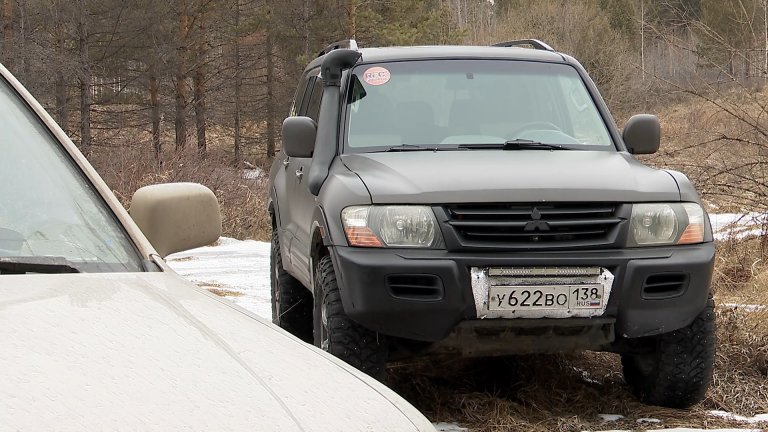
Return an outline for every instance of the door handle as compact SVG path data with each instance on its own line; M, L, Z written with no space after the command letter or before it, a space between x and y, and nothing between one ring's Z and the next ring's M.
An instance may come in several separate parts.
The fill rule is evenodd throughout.
M302 177L303 177L303 173L302 169L300 169L296 171L295 174L298 180L301 181Z
M283 166L287 168L290 162L290 157L286 157L282 162Z

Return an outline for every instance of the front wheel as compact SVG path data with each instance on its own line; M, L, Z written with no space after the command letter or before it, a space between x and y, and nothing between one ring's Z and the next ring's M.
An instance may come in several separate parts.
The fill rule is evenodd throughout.
M361 371L377 379L383 378L388 352L386 341L383 336L362 326L348 317L344 311L334 269L330 256L325 256L319 261L316 273L316 278L314 304L314 339L315 345L341 359Z
M674 408L687 408L703 399L712 379L715 354L715 329L714 302L711 293L706 307L689 326L662 335L646 338L642 342L647 343L651 352L640 354L621 354L624 378L634 394L644 403Z

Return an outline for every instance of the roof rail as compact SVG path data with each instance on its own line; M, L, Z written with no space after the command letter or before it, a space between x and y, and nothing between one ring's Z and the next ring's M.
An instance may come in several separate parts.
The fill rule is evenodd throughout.
M347 40L343 40L332 43L320 52L318 53L317 57L320 57L332 51L339 49L343 49L358 50L358 45L354 39L349 39Z
M538 50L544 50L553 52L555 51L552 47L545 43L539 40L535 39L524 39L520 40L516 40L498 43L491 46L498 47L513 47L525 45L529 45Z

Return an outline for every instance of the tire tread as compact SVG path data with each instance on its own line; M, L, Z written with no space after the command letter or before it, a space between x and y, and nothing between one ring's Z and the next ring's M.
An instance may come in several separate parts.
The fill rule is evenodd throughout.
M312 342L313 335L312 322L313 305L311 292L283 268L279 236L276 229L273 229L271 247L271 276L271 299L273 323L277 325L305 342Z
M330 256L325 256L318 262L316 291L316 295L320 295L322 299L316 299L316 314L321 313L319 306L325 307L327 315L329 339L328 352L341 359L361 371L379 380L383 377L388 353L385 337L366 328L349 318L344 311L334 269ZM320 345L319 336L315 340L316 345ZM316 325L319 325L319 321L316 317ZM320 332L316 331L316 336Z
M642 355L622 354L623 374L632 391L642 402L672 408L687 408L701 401L711 383L716 349L714 301L710 294L705 308L689 326L651 338L656 348L652 354ZM639 361L650 363L650 370L644 373Z

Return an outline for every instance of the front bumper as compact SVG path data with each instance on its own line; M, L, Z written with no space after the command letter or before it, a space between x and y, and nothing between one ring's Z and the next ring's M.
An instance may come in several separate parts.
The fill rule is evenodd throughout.
M615 277L611 294L603 317L615 318L616 335L631 338L665 333L687 326L704 309L710 288L715 249L713 243L682 246L571 252L565 251L497 253L465 253L430 250L372 249L334 246L332 253L345 311L350 317L366 327L386 335L424 341L438 341L447 337L461 321L478 319L471 284L470 268L474 267L559 266L601 266L611 271ZM676 289L667 291L650 288L651 281L664 280L667 275L680 282Z

